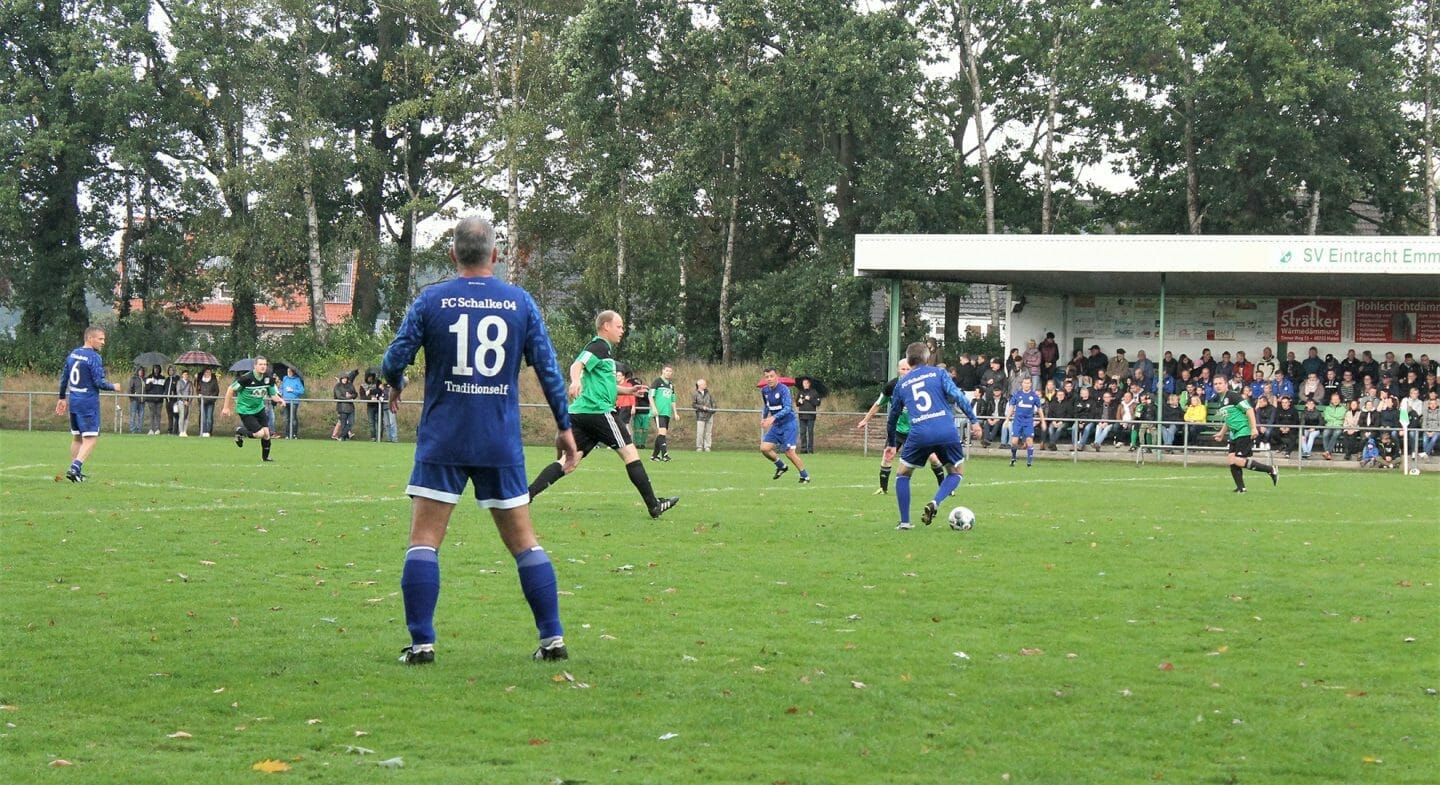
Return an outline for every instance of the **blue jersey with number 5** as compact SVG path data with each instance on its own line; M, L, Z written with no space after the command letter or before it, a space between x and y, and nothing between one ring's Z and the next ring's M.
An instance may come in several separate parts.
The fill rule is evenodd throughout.
M951 405L957 406L971 423L976 422L976 417L965 396L956 386L945 371L933 366L923 365L911 370L896 384L887 426L887 434L894 434L901 410L909 413L911 426L907 443L927 445L958 443L961 437L956 429ZM894 439L892 435L889 440L893 447Z
M528 292L493 277L460 277L425 288L410 308L384 358L382 368L386 380L399 388L404 369L412 363L420 347L425 350L425 394L417 440L415 461L447 465L489 467L523 465L518 380L522 358L534 368L559 429L570 428L566 389L544 321Z

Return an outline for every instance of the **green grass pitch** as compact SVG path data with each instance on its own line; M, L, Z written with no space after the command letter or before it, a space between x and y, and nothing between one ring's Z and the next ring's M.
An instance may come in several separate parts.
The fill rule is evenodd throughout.
M1284 473L1277 488L1254 472L1242 497L1219 466L1040 461L1031 469L975 458L956 498L979 515L973 532L917 524L935 481L924 471L914 480L916 530L897 533L894 496L875 496L877 456L807 455L815 484L800 487L793 471L778 481L758 454L676 452L671 464L646 463L658 492L683 498L661 521L650 521L614 455L599 452L534 503L536 525L559 574L570 662L533 663L534 625L487 514L462 504L443 549L436 665L410 669L395 662L407 639L398 582L408 526L410 445L277 440L274 464L260 465L256 442L239 451L231 440L105 435L87 467L88 484L53 481L67 464L64 434L0 433L0 780L10 783L284 782L415 783L1435 783L1440 780L1440 533L1437 477L1313 470ZM266 760L289 768L278 775L254 770ZM529 451L532 477L548 451Z

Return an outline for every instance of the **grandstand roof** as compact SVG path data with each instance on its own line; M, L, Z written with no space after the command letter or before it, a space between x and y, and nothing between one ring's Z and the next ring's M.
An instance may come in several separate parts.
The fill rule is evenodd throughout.
M857 235L853 273L858 276L1009 285L1017 292L1112 294L1159 293L1163 274L1167 293L1197 295L1404 297L1440 297L1440 239L1433 237L1062 235Z

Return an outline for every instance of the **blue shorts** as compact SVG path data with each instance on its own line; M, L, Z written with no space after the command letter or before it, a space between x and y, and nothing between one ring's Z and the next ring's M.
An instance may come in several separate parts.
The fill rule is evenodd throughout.
M99 436L101 417L98 409L92 410L76 410L72 408L69 412L71 434L85 436Z
M1011 432L1012 439L1017 438L1022 439L1035 437L1035 423L1034 419L1027 422L1017 421L1012 421Z
M523 506L529 503L528 485L523 464L499 467L472 467L444 465L416 461L405 493L412 497L421 497L453 505L458 503L468 481L473 483L477 506L487 509L510 509Z
M964 447L960 441L926 445L912 439L906 441L900 450L900 460L902 464L912 468L923 466L927 463L930 455L935 454L943 464L956 465L962 464L965 458Z
M792 418L784 422L776 422L768 429L763 437L762 442L774 444L783 452L788 451L795 448L798 441L798 429L797 420Z

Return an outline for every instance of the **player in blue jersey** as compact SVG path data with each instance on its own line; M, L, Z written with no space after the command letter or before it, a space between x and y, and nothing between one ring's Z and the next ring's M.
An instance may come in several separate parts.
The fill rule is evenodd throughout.
M59 382L58 397L55 412L57 416L69 416L72 436L71 451L71 463L64 476L73 483L84 482L88 477L82 473L83 465L96 445L101 425L100 402L100 390L120 391L120 384L107 381L99 350L105 346L106 334L103 328L91 326L84 331L84 344L69 352L64 363Z
M539 661L568 658L559 611L557 583L551 560L537 541L531 520L522 445L518 378L522 359L534 368L557 426L556 446L559 457L571 470L579 459L570 423L565 383L540 312L527 291L494 278L493 267L498 255L492 226L473 216L457 223L450 252L458 276L426 288L410 307L382 362L382 373L393 389L389 405L396 414L405 390L403 373L422 347L425 352L425 388L413 469L406 492L412 499L411 529L401 584L411 644L402 650L402 663L433 663L436 635L433 620L440 587L438 555L452 512L470 482L479 507L489 510L503 542L516 561L521 587L535 620L541 644L532 656Z
M799 471L799 482L806 485L811 481L802 461L796 451L798 432L798 422L788 385L780 384L778 370L768 366L763 373L764 385L761 390L763 401L761 427L767 429L760 445L760 452L775 465L775 471L772 479L777 479L790 469L777 454L778 446Z
M1034 437L1038 426L1042 433L1046 425L1043 409L1043 398L1032 389L1032 383L1029 377L1021 380L1021 388L1011 396L1007 410L1006 421L1010 428L1011 440L1011 454L1010 467L1016 465L1018 448L1023 440L1026 450L1026 467L1032 466L1034 454Z
M934 520L940 503L957 489L962 480L965 453L952 408L956 406L970 424L975 440L981 436L978 420L964 393L959 390L946 372L928 364L929 350L925 342L915 342L906 347L906 358L911 368L896 385L887 424L887 446L897 445L896 427L902 411L909 414L911 427L900 453L900 465L895 490L900 518L897 530L910 530L910 475L915 468L925 465L931 454L938 456L947 474L934 496L924 507L922 522L928 525Z

